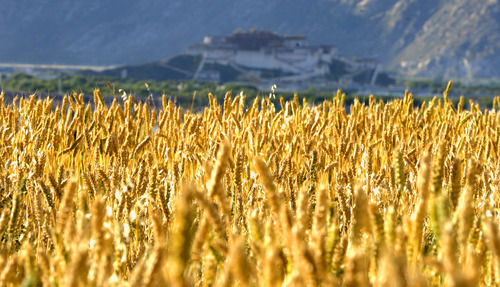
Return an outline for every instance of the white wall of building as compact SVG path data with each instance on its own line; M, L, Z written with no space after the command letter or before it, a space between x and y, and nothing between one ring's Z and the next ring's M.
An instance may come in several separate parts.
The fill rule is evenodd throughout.
M204 44L196 45L190 48L189 53L193 54L202 55L202 60L193 78L204 77L210 77L215 76L209 73L204 74L203 65L210 63L214 63L231 66L246 76L253 74L249 69L262 70L280 70L291 75L279 78L283 80L297 81L304 80L326 75L330 72L330 64L335 60L345 62L348 66L348 72L353 73L372 68L374 69L377 65L376 61L363 60L359 61L352 61L339 56L336 48L332 46L307 46L306 42L299 39L292 39L285 41L281 47L265 47L260 50L248 50L240 49L224 41L225 37L205 37Z
M288 50L278 51L280 50L258 51L232 50L208 50L203 53L207 62L212 62L224 64L230 63L249 68L262 69L274 69L289 73L309 73L323 71L326 62L331 59L331 55L322 53L322 50L304 49L297 49L292 51Z

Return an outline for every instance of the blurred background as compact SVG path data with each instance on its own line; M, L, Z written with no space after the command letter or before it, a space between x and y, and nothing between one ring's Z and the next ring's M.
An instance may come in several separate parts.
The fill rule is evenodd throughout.
M226 0L140 1L121 0L55 1L0 0L0 69L2 86L5 90L9 77L19 72L45 79L63 78L53 83L58 91L64 90L65 73L70 72L89 77L107 76L112 78L142 81L199 80L220 83L232 82L245 83L261 88L277 83L279 88L291 90L304 90L312 87L332 89L336 87L356 89L360 92L384 92L393 88L412 87L432 94L434 85L441 88L443 82L454 79L466 85L497 85L500 73L500 5L497 0L308 0L252 0L230 1ZM288 45L286 36L299 36L300 41L295 48ZM214 55L228 49L232 50L233 56ZM233 41L235 34L246 37L242 43ZM222 41L212 43L209 39L217 39Z

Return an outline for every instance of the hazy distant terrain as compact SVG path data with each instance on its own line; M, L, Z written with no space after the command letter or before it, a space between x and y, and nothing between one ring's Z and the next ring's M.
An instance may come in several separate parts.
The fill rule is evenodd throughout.
M172 56L183 51L192 43L201 41L205 34L229 34L238 28L247 29L252 28L267 29L282 33L307 35L312 44L336 44L343 56L376 57L389 69L396 70L413 76L468 77L500 77L500 35L500 4L495 0L480 0L476 1L458 0L443 1L429 0L313 0L309 1L287 0L266 1L262 0L230 1L226 0L204 1L199 0L169 1L154 0L145 2L125 0L57 1L16 1L0 0L1 13L0 22L0 62L49 63L98 65L121 64L137 64ZM307 2L307 13L303 12Z

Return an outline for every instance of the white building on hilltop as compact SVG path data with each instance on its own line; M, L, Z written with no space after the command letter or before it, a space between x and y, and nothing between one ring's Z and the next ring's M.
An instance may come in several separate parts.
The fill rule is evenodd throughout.
M192 45L188 50L188 54L201 55L202 59L194 76L195 79L212 79L217 78L217 71L213 68L213 64L228 66L241 73L241 77L247 77L298 81L327 75L330 71L330 64L337 55L337 50L335 46L328 45L314 46L308 45L304 35L280 35L267 31L251 30L247 32L238 31L229 36L206 36L202 43Z

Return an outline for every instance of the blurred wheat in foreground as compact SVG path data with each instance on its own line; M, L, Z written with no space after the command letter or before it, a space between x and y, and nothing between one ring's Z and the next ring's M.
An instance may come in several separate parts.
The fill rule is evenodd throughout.
M66 96L60 106L53 106L51 99L16 99L7 105L0 94L0 286L224 286L492 286L500 283L500 236L499 231L500 181L500 113L495 111L500 99L495 98L493 110L482 110L472 102L469 110L463 110L463 100L455 107L448 98L449 86L441 99L435 98L419 107L414 107L411 93L385 104L371 99L368 106L355 101L347 114L340 91L332 100L312 107L305 103L280 101L281 108L277 111L270 99L260 99L246 105L243 94L232 99L228 92L221 107L210 93L210 106L197 114L182 110L163 98L163 108L158 110L129 98L106 107L98 89L94 93L94 104L83 103L83 95Z

